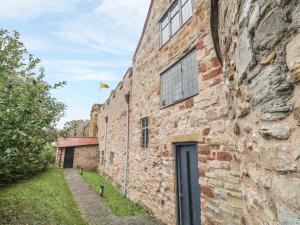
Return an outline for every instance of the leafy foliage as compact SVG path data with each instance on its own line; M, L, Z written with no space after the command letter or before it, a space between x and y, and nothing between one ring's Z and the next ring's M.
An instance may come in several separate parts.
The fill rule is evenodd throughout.
M66 122L64 125L63 129L62 129L58 131L58 136L62 137L66 137L70 136L72 131L78 127L78 124L75 123L71 121L70 122Z
M5 30L0 30L0 186L13 182L19 179L30 177L38 172L43 170L47 167L49 158L49 149L44 145L50 141L48 133L53 129L55 124L63 114L65 105L51 97L50 91L62 86L66 83L62 82L57 84L51 85L44 81L44 69L38 67L40 60L29 54L20 39L18 32L11 33Z

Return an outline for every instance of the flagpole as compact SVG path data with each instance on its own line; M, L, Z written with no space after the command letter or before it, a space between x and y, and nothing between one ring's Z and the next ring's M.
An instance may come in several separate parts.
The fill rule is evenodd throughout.
M98 104L100 104L100 84L99 82L98 89Z

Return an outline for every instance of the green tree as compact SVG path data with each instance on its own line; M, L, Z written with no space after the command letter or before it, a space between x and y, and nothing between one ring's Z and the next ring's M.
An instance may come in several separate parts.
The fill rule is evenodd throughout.
M29 54L21 41L18 33L0 29L0 186L13 182L17 180L29 177L45 169L48 165L49 153L49 149L45 144L50 141L48 133L54 128L55 124L63 114L65 108L64 104L59 102L50 95L51 90L55 89L64 85L64 82L52 85L48 84L44 79L44 69L38 65L41 61Z

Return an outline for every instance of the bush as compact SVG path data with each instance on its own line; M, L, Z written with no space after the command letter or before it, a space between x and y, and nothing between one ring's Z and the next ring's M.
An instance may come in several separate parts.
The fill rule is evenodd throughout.
M54 129L55 124L63 114L65 106L50 96L50 91L65 84L62 83L51 85L44 81L44 72L43 68L38 68L39 60L28 53L26 49L19 39L19 34L15 32L12 34L4 30L0 30L0 186L13 182L19 179L28 178L45 169L49 163L50 155L50 148L46 143L50 142L49 135Z

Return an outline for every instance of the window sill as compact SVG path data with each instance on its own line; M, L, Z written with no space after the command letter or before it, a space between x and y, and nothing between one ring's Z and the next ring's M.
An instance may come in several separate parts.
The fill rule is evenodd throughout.
M179 100L168 105L164 106L160 106L160 110L162 110L175 105L177 104L185 101L198 95L199 95L199 92L198 92L195 94L190 96Z

